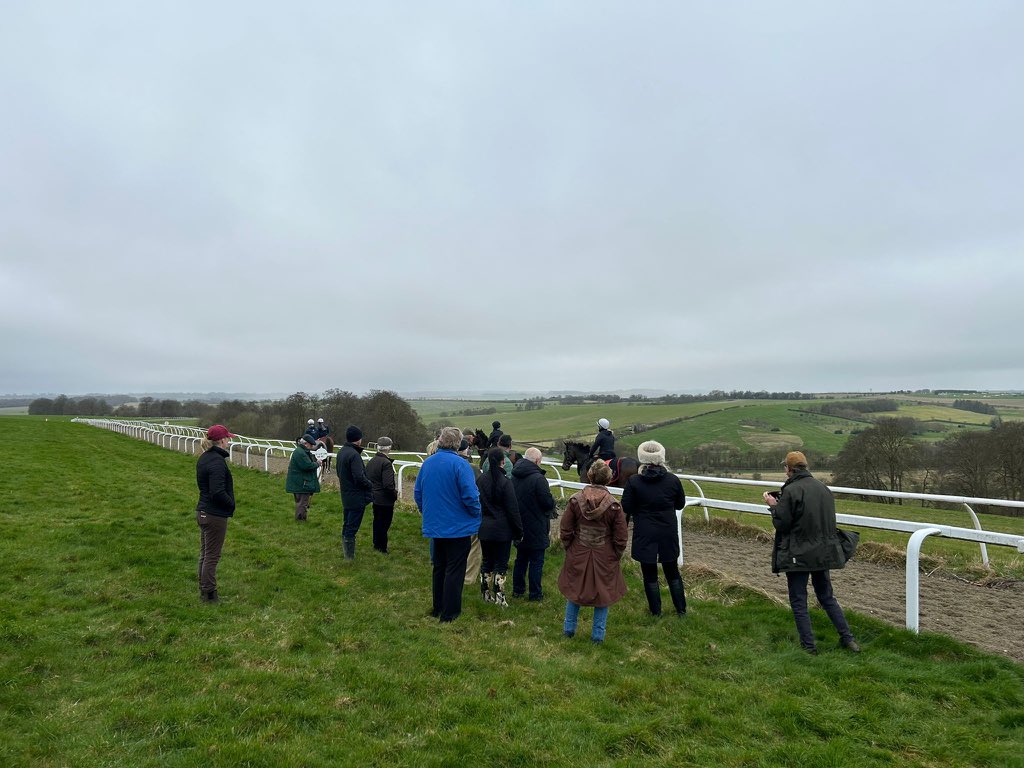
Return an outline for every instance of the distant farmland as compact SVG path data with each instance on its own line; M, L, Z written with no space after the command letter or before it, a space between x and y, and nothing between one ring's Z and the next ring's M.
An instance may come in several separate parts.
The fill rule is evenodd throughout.
M952 430L987 428L992 416L953 408L937 401L932 404L901 403L898 410L869 414L860 419L850 419L810 412L818 406L837 401L821 400L730 400L669 405L631 402L627 403L567 405L550 400L539 410L517 410L515 402L428 400L413 400L412 405L426 422L440 421L490 432L490 423L496 419L501 421L502 429L518 441L554 447L559 440L569 436L585 441L594 439L597 418L608 418L619 440L634 447L644 440L653 439L678 450L691 450L707 444L727 445L740 450L775 450L800 448L826 454L838 454L854 431L869 428L875 419L887 417L910 417L920 421L925 432L921 439L939 440ZM1024 413L1015 402L1005 403L995 401L1000 417L1008 420L1024 418ZM440 417L441 412L450 413L477 408L495 408L497 413L490 415ZM633 425L647 427L641 433L629 434Z

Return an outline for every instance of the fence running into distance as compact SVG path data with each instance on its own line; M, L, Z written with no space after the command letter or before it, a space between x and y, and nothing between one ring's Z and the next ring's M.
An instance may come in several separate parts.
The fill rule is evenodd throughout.
M972 506L978 504L1024 509L1024 501L897 492L830 486L833 493L872 497L918 500L961 504L967 509L974 527L970 528L840 513L836 515L838 523L859 527L910 533L906 553L905 582L907 629L919 632L919 570L920 550L926 538L933 536L979 543L983 563L988 567L987 545L1006 546L1024 554L1024 536L984 530ZM205 429L168 423L160 424L135 420L89 419L79 418L73 421L115 431L174 450L196 453L198 444L205 438ZM707 498L701 484L723 484L778 488L780 483L679 474L679 478L695 486L698 496L686 496L685 508L702 506L706 522L710 520L710 510L716 509L768 516L772 513L765 505ZM269 458L276 453L288 458L295 448L295 442L236 435L229 445L229 461L235 463L235 455L244 456L245 466L250 467L252 455L263 455L263 471L269 471ZM426 454L395 451L393 455L407 456L412 458L395 460L399 498L402 498L403 476L407 469L421 467ZM542 464L554 470L557 479L549 480L550 487L558 489L564 499L564 489L581 490L587 484L564 479L561 474L561 463L545 459ZM676 511L680 550L679 565L684 563L682 509ZM608 488L613 494L621 495L622 489Z

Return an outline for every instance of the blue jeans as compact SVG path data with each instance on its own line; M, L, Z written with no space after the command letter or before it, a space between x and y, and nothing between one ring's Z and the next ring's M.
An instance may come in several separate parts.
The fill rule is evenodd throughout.
M545 558L546 548L530 549L519 547L517 551L517 555L513 568L513 596L522 596L526 591L526 577L528 569L529 583L529 600L539 600L543 597L542 584L543 565Z
M591 639L596 642L600 642L604 640L606 633L607 620L609 607L595 607L593 621ZM563 630L566 634L575 634L577 626L579 613L581 606L571 601L567 600Z
M807 649L814 648L816 645L808 610L807 595L807 580L810 575L817 600L832 622L843 642L852 641L853 637L843 611L833 593L828 570L807 572L786 572L789 598L800 639L801 646Z

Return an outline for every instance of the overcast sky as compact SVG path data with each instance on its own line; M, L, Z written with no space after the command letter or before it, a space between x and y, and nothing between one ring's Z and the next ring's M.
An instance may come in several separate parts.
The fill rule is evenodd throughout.
M1024 388L1024 2L976 2L480 2L138 3L18 2L5 6L0 29L0 392L228 391L265 392L348 390L753 389L821 391L939 387Z

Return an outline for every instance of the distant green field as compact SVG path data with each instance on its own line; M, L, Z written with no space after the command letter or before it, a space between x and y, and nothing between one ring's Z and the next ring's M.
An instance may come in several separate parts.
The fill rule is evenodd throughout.
M608 418L620 442L635 447L642 441L650 439L679 450L689 450L711 443L726 444L741 450L807 449L826 454L838 454L854 430L867 428L878 418L905 416L920 420L926 429L920 439L931 442L943 439L949 432L958 428L986 428L992 416L953 408L939 403L924 405L908 402L896 411L868 414L860 421L812 413L813 408L829 401L736 400L669 405L633 403L566 405L548 401L541 410L517 411L515 403L431 400L411 402L426 422L441 419L440 413L480 407L495 407L499 412L493 415L455 416L445 419L461 427L479 428L489 433L491 421L501 420L503 430L517 441L549 445L563 437L575 437L585 442L594 439L597 418ZM650 425L681 418L686 420L629 435L631 425ZM1006 418L1023 418L1024 414L1005 408Z
M3 407L0 407L0 415L26 415L28 412L28 406L7 406Z
M657 429L642 434L623 437L624 442L635 445L649 439L682 450L689 450L708 443L725 443L740 449L758 449L762 450L806 448L824 453L837 453L849 437L851 429L862 425L850 421L797 410L816 404L791 402L740 401L739 406ZM843 434L834 434L837 429Z
M562 437L579 435L583 439L592 439L597 430L596 422L600 418L608 418L612 424L613 431L621 431L624 425L650 424L684 416L690 416L720 409L743 401L720 401L670 405L631 403L566 405L549 402L542 409L533 411L514 411L514 404L506 404L510 410L492 416L452 417L451 422L462 427L480 428L490 433L490 423L496 419L501 421L503 431L512 435L515 440L541 443ZM444 410L431 404L428 409L434 413ZM419 401L412 401L412 405L420 413Z

